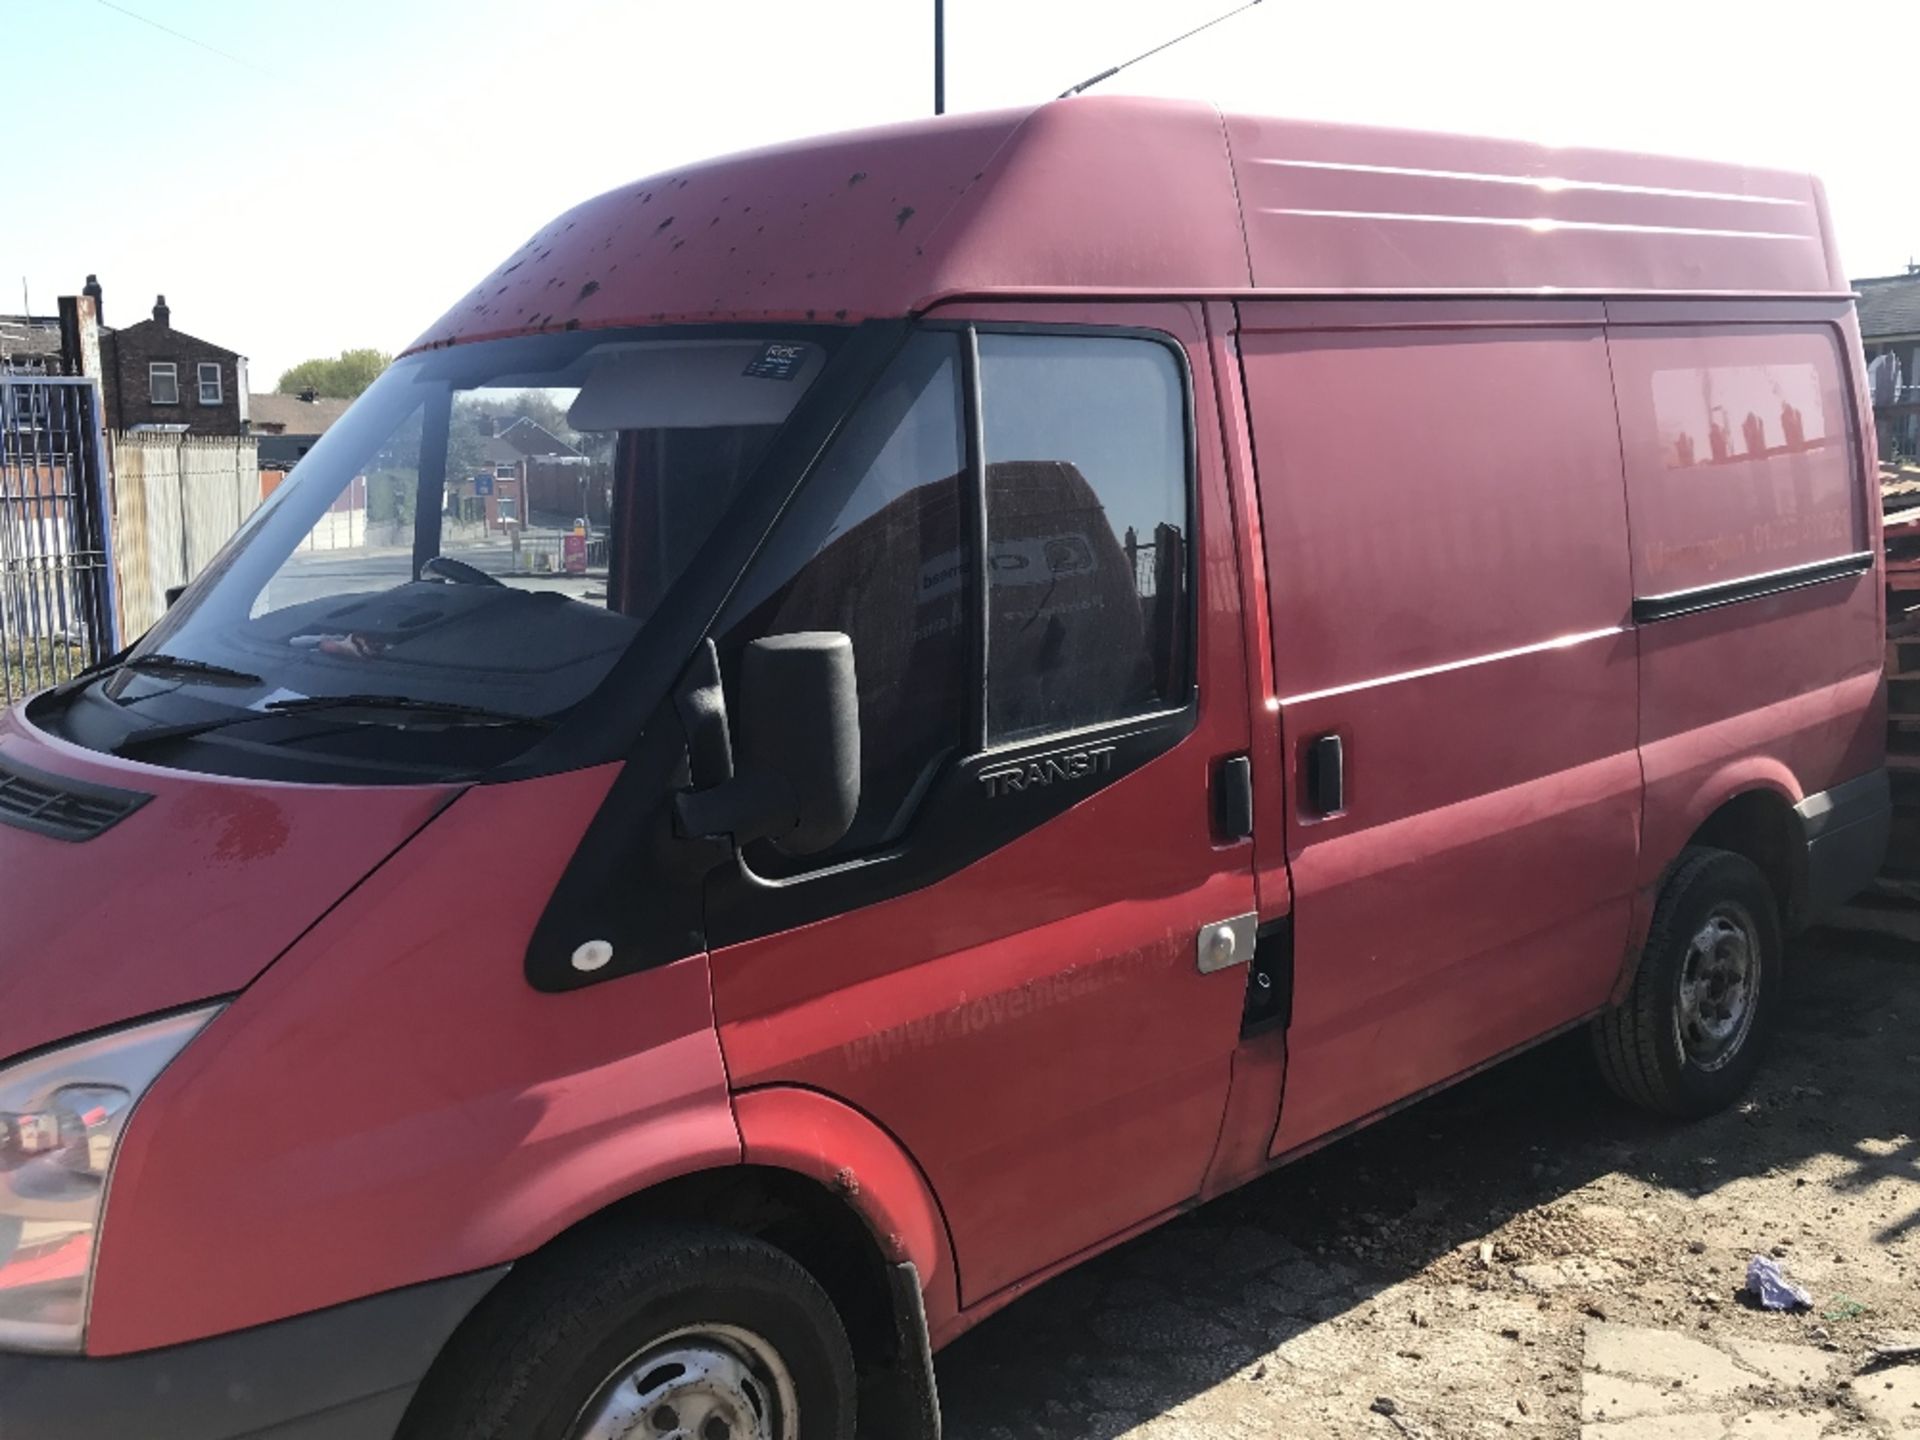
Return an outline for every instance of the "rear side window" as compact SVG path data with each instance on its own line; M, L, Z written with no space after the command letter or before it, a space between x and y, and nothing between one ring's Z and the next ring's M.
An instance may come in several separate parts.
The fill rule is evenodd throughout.
M1838 347L1833 332L1818 326L1772 328L1619 328L1611 332L1625 448L1636 597L1651 597L1734 581L1856 553L1867 547L1862 482Z
M1167 347L1139 338L984 333L978 338L983 420L988 546L988 735L996 742L1120 719L1175 704L1185 690L1187 632L1187 451L1183 375Z

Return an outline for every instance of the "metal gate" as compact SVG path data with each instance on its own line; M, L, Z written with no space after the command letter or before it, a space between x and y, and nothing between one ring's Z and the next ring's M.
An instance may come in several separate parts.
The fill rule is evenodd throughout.
M0 706L67 679L116 649L108 492L97 387L91 378L0 374Z

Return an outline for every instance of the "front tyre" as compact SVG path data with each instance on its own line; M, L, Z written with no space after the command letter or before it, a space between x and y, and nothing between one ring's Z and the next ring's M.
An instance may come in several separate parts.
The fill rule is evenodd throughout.
M712 1227L674 1225L636 1232L610 1229L569 1237L520 1266L481 1304L425 1380L402 1429L404 1440L837 1440L852 1440L855 1418L853 1357L840 1318L815 1280L788 1255L759 1241Z
M1601 1070L1610 1087L1628 1101L1662 1114L1694 1118L1726 1108L1745 1090L1757 1069L1781 996L1783 937L1776 899L1765 877L1751 861L1732 852L1696 847L1685 850L1666 880L1657 903L1639 970L1624 1004L1593 1022L1592 1038Z

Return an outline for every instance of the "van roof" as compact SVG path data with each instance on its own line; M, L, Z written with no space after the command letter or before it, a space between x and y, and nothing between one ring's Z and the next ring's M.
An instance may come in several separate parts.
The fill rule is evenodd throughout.
M1440 293L1846 295L1819 182L1801 174L1674 158L1228 114L1201 102L1086 96L1015 110L957 115L820 138L716 159L622 187L576 207L539 232L414 343L414 348L530 331L669 322L845 320L913 314L950 297Z

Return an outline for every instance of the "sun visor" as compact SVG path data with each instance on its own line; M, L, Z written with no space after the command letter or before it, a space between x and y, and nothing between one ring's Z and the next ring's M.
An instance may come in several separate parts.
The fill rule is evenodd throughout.
M781 424L825 363L822 348L802 341L655 341L611 350L590 373L567 413L568 425L582 431L714 428Z

